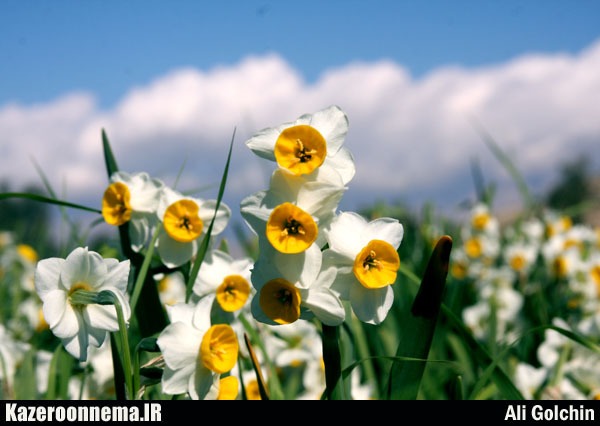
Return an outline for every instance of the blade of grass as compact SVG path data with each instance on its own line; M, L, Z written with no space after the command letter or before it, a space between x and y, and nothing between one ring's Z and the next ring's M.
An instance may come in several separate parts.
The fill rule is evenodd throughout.
M507 154L503 151L491 135L485 130L481 124L474 120L473 121L473 125L480 136L496 158L504 167L508 172L514 181L523 199L525 205L524 209L527 210L534 208L534 200L530 193L528 186L524 178Z
M111 175L119 170L114 156L111 148L110 143L105 130L103 128L101 132L102 138L103 148L105 164L108 177L110 179Z
M199 248L190 273L186 287L186 302L188 301L192 293L192 289L196 279L199 270L209 246L213 225L220 207L226 184L228 172L230 164L233 145L236 130L234 129L230 143L227 158L222 177L216 202L215 211L213 217L207 230L207 232Z
M74 203L69 202L30 193L14 192L8 192L4 193L0 193L0 200L12 198L20 198L27 199L35 201L44 202L61 206L73 208L100 214L101 210Z

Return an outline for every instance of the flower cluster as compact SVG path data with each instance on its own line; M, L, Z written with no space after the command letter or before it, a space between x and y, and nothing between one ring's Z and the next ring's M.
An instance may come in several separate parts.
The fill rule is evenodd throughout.
M591 226L573 223L570 217L551 210L544 210L541 215L526 217L512 224L501 227L498 219L487 205L480 203L471 208L469 222L462 227L462 244L453 253L452 277L475 293L475 303L466 306L462 312L464 322L478 339L490 345L509 345L519 340L533 324L544 323L575 332L592 341L600 340L600 232ZM528 357L519 358L513 367L515 382L527 399L549 398L568 399L582 399L597 398L600 393L599 354L577 343L553 329L547 329Z
M241 214L259 239L259 257L252 270L252 282L257 294L252 303L252 313L258 321L271 325L292 323L299 319L316 318L324 324L333 326L341 324L346 318L345 301L349 302L355 315L364 323L379 324L384 320L393 303L394 293L390 286L395 283L400 263L398 251L403 235L403 227L397 219L379 218L370 222L355 212L338 212L338 205L355 173L353 156L343 144L349 127L346 114L337 106L331 106L313 114L306 114L294 121L260 131L245 143L256 154L275 163L268 188L246 197L241 203Z

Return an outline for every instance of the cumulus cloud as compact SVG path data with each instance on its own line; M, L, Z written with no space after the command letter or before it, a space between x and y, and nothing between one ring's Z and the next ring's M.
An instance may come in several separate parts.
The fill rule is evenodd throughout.
M278 55L251 56L232 66L207 70L179 69L158 77L149 84L132 88L111 110L100 110L92 93L69 93L46 104L6 104L0 106L0 178L17 186L40 181L32 161L36 161L56 188L64 188L67 200L98 207L107 181L102 154L101 129L106 131L121 169L131 172L146 171L183 190L197 190L200 197L215 198L231 139L235 139L225 200L235 211L244 196L266 187L272 165L254 156L242 143L260 129L296 119L299 115L336 104L347 112L351 124L346 144L355 156L357 172L343 203L349 209L380 199L456 204L473 195L470 170L471 160L478 159L488 181L508 182L508 175L483 142L475 123L487 130L525 176L548 184L564 161L586 152L596 165L600 163L598 147L600 132L597 108L600 89L600 41L578 54L525 55L508 62L479 68L442 67L417 80L400 64L389 61L353 63L324 72L316 82L310 84Z

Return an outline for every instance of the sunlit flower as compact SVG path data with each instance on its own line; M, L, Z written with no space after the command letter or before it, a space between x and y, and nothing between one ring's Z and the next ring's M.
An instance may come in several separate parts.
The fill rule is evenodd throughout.
M254 290L251 284L251 268L253 264L252 259L246 257L238 259L234 259L230 254L217 249L208 251L203 261L192 289L195 294L201 298L207 297L214 301L222 311L237 314L242 308L248 304Z
M303 115L293 122L285 123L277 127L267 128L258 132L246 142L247 146L260 157L277 162L279 167L295 175L303 175L318 174L320 180L325 179L332 175L332 171L340 175L345 185L353 178L355 171L354 161L351 154L343 145L348 129L348 119L345 113L337 106L331 106L312 114Z
M166 308L171 322L158 336L157 343L164 358L165 364L161 382L163 392L171 395L187 393L192 400L217 399L220 393L220 379L222 374L230 372L237 362L239 349L238 338L229 324L219 324L211 325L210 316L210 308L212 301L208 299L202 299L195 305L181 303Z
M260 191L245 198L241 203L241 214L253 231L261 238L266 238L274 248L283 253L299 253L307 249L311 244L315 243L321 247L325 241L322 231L326 228L335 215L337 207L346 189L341 183L334 184L317 181L310 181L290 175L280 170L276 170L271 177L269 189L265 191Z
M81 247L72 251L65 259L57 258L44 259L38 262L35 274L35 284L36 290L43 304L44 317L54 335L61 339L66 350L81 362L87 359L90 346L99 347L104 341L108 333L119 329L115 305L81 304L73 301L74 294L80 290L90 292L111 291L118 299L122 307L125 320L129 320L130 310L126 295L130 265L129 259L120 262L116 259L104 259L100 254Z
M173 268L180 266L189 261L196 255L200 240L204 237L213 218L217 205L217 200L205 200L187 196L168 187L163 187L157 210L157 216L162 223L162 227L157 240L157 250L163 264L168 267ZM214 222L211 234L218 235L225 229L231 215L231 210L226 204L220 203Z
M323 254L327 265L334 267L337 271L333 289L340 293L342 300L349 300L356 316L363 322L377 324L384 320L393 303L394 293L391 286L395 283L400 265L400 259L397 251L404 235L404 228L398 220L391 218L377 218L370 222L355 212L343 212L332 221L331 226L326 235L329 247Z
M336 271L332 268L321 270L322 256L320 249L313 245L304 252L297 254L281 254L267 245L263 244L260 257L252 270L251 280L257 294L252 299L251 307L254 318L260 322L272 325L292 323L299 319L310 319L315 316L323 323L329 325L338 325L342 323L345 317L345 311L341 301L336 293L330 289L334 279Z

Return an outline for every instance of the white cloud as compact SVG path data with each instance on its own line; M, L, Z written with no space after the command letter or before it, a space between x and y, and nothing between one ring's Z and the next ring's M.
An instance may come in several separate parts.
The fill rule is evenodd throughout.
M237 131L225 201L235 210L243 196L265 187L271 165L255 157L242 143L254 132L264 127L277 125L335 103L348 112L350 127L347 144L355 156L357 173L346 196L364 204L379 198L397 199L459 202L473 193L469 162L478 157L488 180L506 181L508 176L483 143L472 122L479 122L514 160L518 168L528 176L554 178L560 164L584 151L599 164L600 124L597 113L600 90L600 41L577 55L525 55L503 64L473 69L453 67L441 68L416 81L401 65L388 61L373 63L352 63L326 72L313 84L306 83L298 72L277 55L249 57L235 66L202 71L195 69L180 69L159 77L149 84L132 88L112 110L100 111L92 94L72 93L43 105L0 105L0 179L8 179L15 187L40 180L31 161L33 156L57 189L65 185L69 200L98 207L107 179L102 155L101 130L105 128L121 169L133 172L144 170L173 184L183 165L178 188L189 189L210 186L199 195L210 199L216 195L233 131Z

